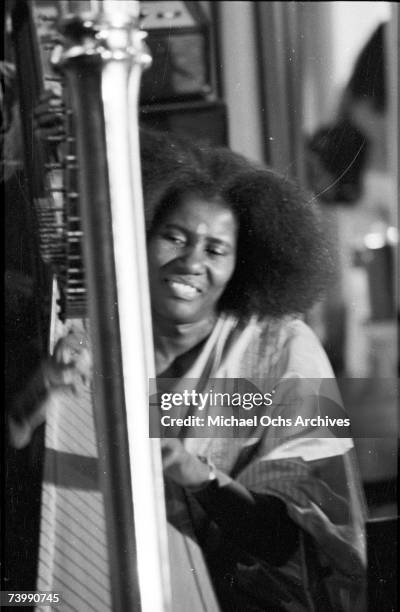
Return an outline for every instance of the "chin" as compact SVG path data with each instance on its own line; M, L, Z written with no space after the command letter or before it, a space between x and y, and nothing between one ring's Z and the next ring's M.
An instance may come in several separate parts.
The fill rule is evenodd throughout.
M175 324L182 324L195 322L201 319L201 313L197 312L196 309L191 308L189 304L172 304L174 305L168 304L160 304L154 311L155 315L160 317L160 318Z
M177 308L174 312L170 313L165 312L164 317L169 319L172 322L176 324L186 324L193 323L197 322L203 318L199 313L188 312Z

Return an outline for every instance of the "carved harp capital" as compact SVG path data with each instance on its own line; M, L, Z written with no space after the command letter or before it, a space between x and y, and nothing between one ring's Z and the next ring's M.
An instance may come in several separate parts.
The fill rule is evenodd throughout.
M53 63L61 67L70 61L83 56L96 57L104 62L111 61L125 62L139 67L143 70L150 66L152 59L144 41L147 36L146 32L140 30L139 25L139 2L115 0L105 0L101 2L92 2L92 10L76 14L65 13L60 25L60 30L64 37L64 44L55 51L53 58Z

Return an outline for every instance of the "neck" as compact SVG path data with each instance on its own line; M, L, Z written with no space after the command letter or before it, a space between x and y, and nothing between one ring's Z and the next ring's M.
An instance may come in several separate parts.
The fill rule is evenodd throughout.
M216 321L216 314L196 322L181 324L175 323L157 316L153 316L153 326L156 363L156 368L158 373L167 367L178 357L193 348L203 340L211 333Z

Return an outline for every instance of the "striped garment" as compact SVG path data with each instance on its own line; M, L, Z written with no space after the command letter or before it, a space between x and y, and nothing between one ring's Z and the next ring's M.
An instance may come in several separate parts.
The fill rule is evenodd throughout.
M299 319L252 321L244 325L231 316L220 317L197 359L183 379L176 381L171 391L178 392L190 388L204 394L213 390L232 393L241 389L273 393L273 403L263 411L277 422L280 416L293 425L269 426L251 425L225 437L203 436L201 428L186 426L175 432L190 452L205 457L215 465L222 480L236 479L253 492L276 496L286 504L289 516L301 527L298 549L283 566L274 567L265 560L238 552L238 562L230 564L231 592L226 601L220 602L223 610L276 611L300 612L314 610L318 612L361 611L365 609L365 505L355 460L353 443L346 428L342 429L331 425L294 425L298 417L343 417L343 411L333 372L321 345L309 327ZM223 558L227 551L224 544L219 544L218 528L207 517L194 497L172 484L167 485L167 508L170 522L188 534L186 538L193 540L193 533L207 525L208 535L203 541L205 555ZM220 406L208 405L200 412L203 418L228 412ZM192 406L186 414L195 414Z

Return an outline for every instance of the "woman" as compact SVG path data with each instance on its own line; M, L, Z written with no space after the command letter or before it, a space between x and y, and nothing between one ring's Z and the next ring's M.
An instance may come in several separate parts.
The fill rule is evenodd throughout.
M361 605L364 568L363 508L349 437L339 438L329 425L304 422L295 425L297 417L336 416L341 412L330 365L314 334L299 318L319 296L327 277L327 254L313 207L295 186L266 168L260 167L227 150L200 148L184 140L145 131L142 135L142 165L148 241L148 258L158 389L181 392L190 381L197 393L208 392L216 379L219 391L231 393L232 388L272 395L274 401L264 412L277 424L268 427L252 424L229 437L204 436L197 426L177 428L162 442L168 517L173 526L185 532L190 518L190 538L196 538L203 550L221 609L263 611L349 610ZM47 385L66 381L87 371L84 354L79 364L71 364L65 342L55 353L59 363L47 365ZM208 403L202 416L221 414L221 406ZM30 423L35 427L44 415L43 406ZM18 427L13 428L18 445Z

